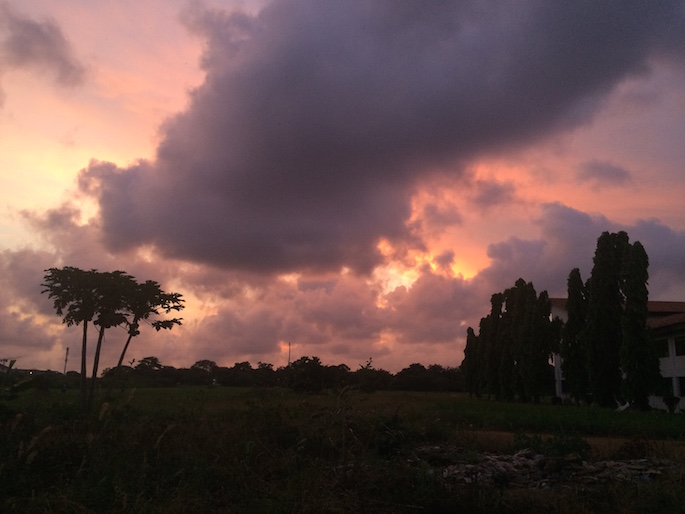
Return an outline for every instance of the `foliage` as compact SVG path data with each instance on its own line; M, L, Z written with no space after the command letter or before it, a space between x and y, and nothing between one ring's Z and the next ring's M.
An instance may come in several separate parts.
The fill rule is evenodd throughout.
M559 321L550 319L551 304L546 292L537 294L532 284L519 279L513 287L491 297L491 313L481 320L478 337L470 326L467 332L467 346L462 366L470 392L479 396L483 393L492 394L498 399L511 400L517 397L522 401L539 401L541 396L550 392L550 358L557 347L560 328Z
M621 268L629 244L626 232L613 233L605 232L598 239L591 276L589 280L588 291L589 298L586 324L582 335L587 352L587 365L590 390L594 402L605 407L615 406L616 399L621 393L620 351L622 338L621 328L623 297L621 286Z
M124 346L117 368L121 366L126 351L132 338L139 334L139 323L162 310L167 313L173 310L178 311L183 308L183 301L179 293L164 293L157 283L149 280L140 285L132 276L122 271L102 272L95 270L84 271L78 268L68 266L63 268L49 268L45 273L42 293L48 293L57 314L63 317L63 322L68 325L77 325L83 323L83 332L81 358L81 401L83 406L89 410L93 400L98 373L100 352L106 329L124 324L128 325L128 338ZM96 350L94 354L90 390L87 389L86 357L87 351L87 326L90 321L99 328ZM156 330L168 329L181 324L181 319L172 319L154 320L151 324Z
M647 409L649 395L655 393L660 381L659 360L647 330L648 304L648 257L640 241L630 244L628 236L625 232L613 233L605 232L598 238L591 277L583 289L578 270L573 270L569 276L568 321L565 325L561 356L565 359L563 370L573 396L577 399L590 399L600 406L613 407L618 399L626 399L637 408ZM586 368L580 365L583 360Z
M644 410L649 409L649 394L655 391L660 381L660 371L658 357L654 349L654 345L647 331L648 303L647 283L648 279L648 257L643 247L639 242L635 242L630 249L624 268L624 278L625 306L623 311L622 324L621 369L625 375L624 382L624 391L628 400L637 407Z
M587 370L587 356L588 350L584 345L581 334L585 325L587 314L588 295L578 268L574 268L569 275L567 283L567 296L566 309L568 318L563 327L560 348L560 353L562 360L562 368L569 390L570 395L578 402L583 401L587 402L589 393L589 382Z

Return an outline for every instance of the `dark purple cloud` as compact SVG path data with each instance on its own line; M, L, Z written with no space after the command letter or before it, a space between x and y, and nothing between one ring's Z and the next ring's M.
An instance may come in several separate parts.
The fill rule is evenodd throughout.
M55 21L50 19L37 21L23 15L6 2L0 0L0 73L10 69L30 68L42 72L46 72L54 77L55 82L60 86L71 87L82 84L86 77L86 68L76 56L74 50Z
M505 206L513 201L516 196L516 188L513 183L508 182L477 180L474 184L474 189L471 200L474 207L482 211L485 211L493 207L501 206Z
M588 182L598 187L609 186L622 186L628 184L632 179L632 173L624 168L608 162L596 160L592 160L581 165L577 175L578 180L582 182Z
M383 260L375 245L381 237L398 243L416 236L405 224L411 214L410 199L416 183L436 169L464 169L459 164L484 152L501 151L535 141L588 121L604 98L623 78L646 71L653 55L683 58L681 38L674 36L684 17L680 3L610 2L547 3L543 2L308 2L276 1L255 17L196 8L184 13L185 24L208 41L202 60L206 81L191 94L189 108L163 124L156 160L122 168L94 161L80 174L80 185L99 200L106 245L114 252L150 243L166 256L263 273L296 270L336 270L344 266L366 273Z

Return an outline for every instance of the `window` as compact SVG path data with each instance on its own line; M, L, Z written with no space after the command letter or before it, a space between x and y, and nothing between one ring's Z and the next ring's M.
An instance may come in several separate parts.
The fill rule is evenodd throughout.
M680 395L683 396L685 393L685 377L678 377L680 391Z
M685 336L680 336L675 338L675 347L676 355L679 356L685 356Z
M655 341L655 347L658 358L664 358L669 356L669 347L667 339L659 339Z

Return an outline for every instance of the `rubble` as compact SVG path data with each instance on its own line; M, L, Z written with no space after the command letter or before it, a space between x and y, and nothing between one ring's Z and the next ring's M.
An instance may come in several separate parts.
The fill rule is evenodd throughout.
M685 472L685 465L664 459L648 459L588 461L575 454L571 454L561 457L548 457L526 448L511 455L488 453L478 453L461 448L445 446L423 446L416 450L415 457L430 464L436 473L440 473L447 485L482 483L501 487L546 489L558 486L574 486L589 487L600 486L617 481L646 482L656 479L668 470L680 469Z

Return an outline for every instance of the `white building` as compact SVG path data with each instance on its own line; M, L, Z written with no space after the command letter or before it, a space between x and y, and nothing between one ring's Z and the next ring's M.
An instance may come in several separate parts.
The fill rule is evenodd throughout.
M652 332L652 336L660 359L660 370L665 383L665 393L671 392L676 397L685 396L685 302L661 301L648 301L648 307L649 315L647 323ZM553 357L555 373L556 395L562 398L568 398L561 368L561 358L558 354ZM559 317L562 321L567 322L566 298L551 298L552 308L551 317ZM666 407L661 397L650 397L650 405L656 408L665 409ZM685 402L680 407L685 410Z

